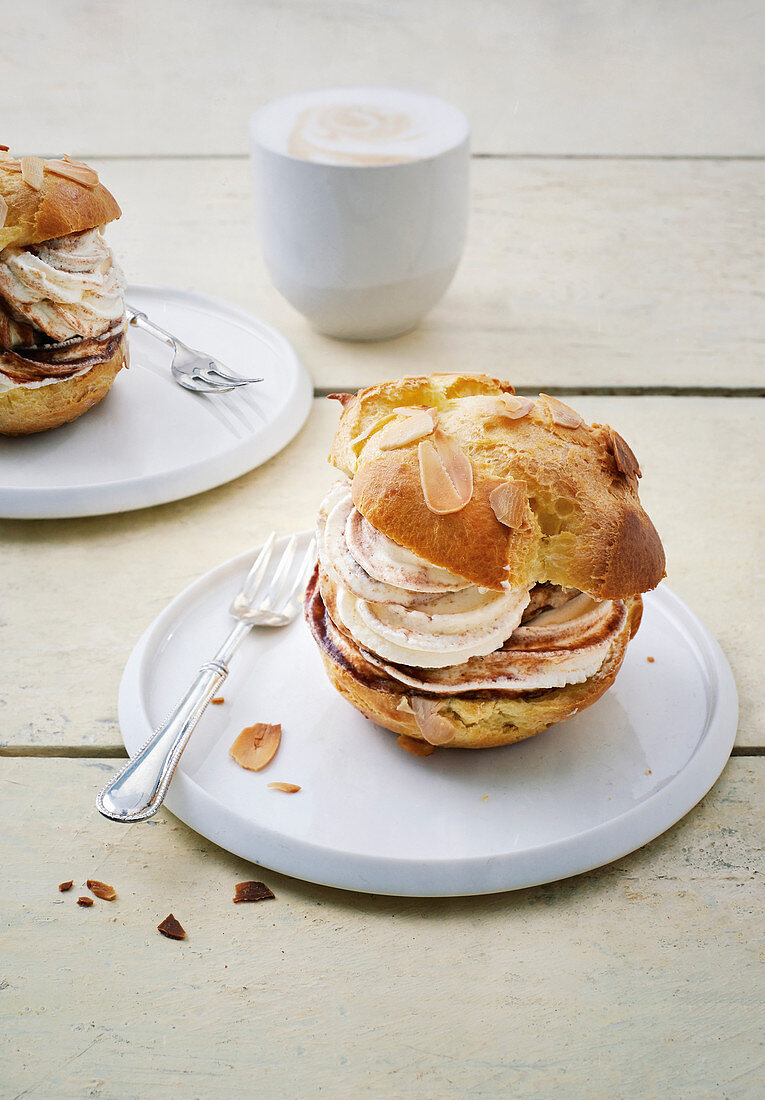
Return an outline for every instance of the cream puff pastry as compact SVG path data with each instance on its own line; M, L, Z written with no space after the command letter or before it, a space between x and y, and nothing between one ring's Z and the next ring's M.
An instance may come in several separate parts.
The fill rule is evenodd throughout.
M483 375L437 375L426 378L406 378L340 397L344 406L330 458L342 475L321 506L318 523L319 562L306 594L306 614L332 684L360 711L385 728L427 744L463 748L502 745L529 737L593 704L613 682L642 614L641 593L657 585L664 574L664 554L658 535L637 498L638 463L625 441L608 426L590 425L564 402L544 394L535 399L514 396L511 386Z
M125 279L102 235L102 226L120 216L119 207L94 170L67 157L57 160L14 156L0 146L0 434L21 435L47 430L77 418L105 396L119 370L128 363L128 351L124 299Z

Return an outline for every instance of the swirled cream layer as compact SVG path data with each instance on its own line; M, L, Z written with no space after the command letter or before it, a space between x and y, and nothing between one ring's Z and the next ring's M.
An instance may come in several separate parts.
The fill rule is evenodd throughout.
M481 589L416 557L375 531L353 506L348 482L339 482L331 489L320 510L318 526L321 595L327 611L331 642L352 666L373 667L403 686L439 696L486 689L518 692L548 689L583 682L598 672L627 625L627 607L622 601L598 601L581 592L559 605L522 616L531 599L526 589L501 592Z
M365 659L400 683L416 690L443 695L489 688L516 692L558 688L584 682L597 673L626 625L628 612L622 601L592 601L587 595L571 600L571 618L564 623L543 622L546 612L517 629L503 646L484 657L471 659L459 666L436 669L408 668L381 660L372 652L361 650Z
M519 624L530 596L527 588L498 591L483 589L432 565L390 542L371 528L352 504L349 484L334 487L321 509L318 533L321 565L331 578L336 593L335 612L343 626L359 644L383 659L414 667L440 668L461 663L473 657L486 655L502 645ZM388 575L396 576L397 585L379 578ZM364 565L372 567L377 576L372 576ZM350 547L365 560L363 565ZM363 554L355 549L363 544Z
M111 329L124 315L124 276L99 231L94 229L26 247L10 247L0 252L0 293L8 313L18 321L32 326L53 341L60 342L76 337L93 338ZM19 329L19 340L28 346L28 341Z

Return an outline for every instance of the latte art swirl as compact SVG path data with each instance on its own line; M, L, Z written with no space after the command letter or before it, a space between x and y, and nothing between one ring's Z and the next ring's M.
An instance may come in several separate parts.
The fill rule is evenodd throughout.
M422 132L406 114L367 104L341 104L309 107L301 113L289 138L288 153L299 159L337 164L366 165L399 163L419 159L416 151L406 146L422 138Z

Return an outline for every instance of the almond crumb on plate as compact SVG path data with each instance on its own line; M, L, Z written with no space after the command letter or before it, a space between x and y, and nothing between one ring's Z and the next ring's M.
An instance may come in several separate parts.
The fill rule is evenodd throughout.
M94 905L94 902L92 898L85 896L80 896L77 900L77 905L84 907L89 907Z
M423 757L431 755L436 750L433 745L420 741L405 734L401 734L397 739L397 744L406 751L416 756Z
M73 880L69 880L59 884L58 889L60 892L64 892L68 891L72 888L73 884Z
M255 881L247 881L235 884L235 895L233 899L234 903L245 902L255 902L264 900L275 899L275 895L264 883Z
M647 660L648 663L654 663L656 659L652 656L647 656L646 660Z
M258 771L265 767L274 757L279 747L281 736L281 724L256 723L252 726L244 728L232 745L230 751L231 757L242 767L248 770Z
M160 933L168 938L179 940L184 939L186 935L185 931L181 925L171 912L157 928Z
M298 793L302 788L298 785L290 783L276 782L268 783L268 787L272 789L281 791L285 793Z
M225 698L221 696L211 698L211 705L221 705L225 703Z
M95 896L101 899L111 901L116 899L116 891L114 887L97 880L87 879L87 886Z

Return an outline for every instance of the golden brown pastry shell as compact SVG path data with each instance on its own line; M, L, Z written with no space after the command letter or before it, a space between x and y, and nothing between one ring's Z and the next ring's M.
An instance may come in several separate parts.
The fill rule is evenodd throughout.
M47 430L75 420L105 397L120 369L127 366L129 359L127 330L121 336L114 354L92 366L84 373L33 388L17 386L0 394L0 434L14 436L31 434Z
M547 581L587 592L596 598L625 598L655 587L665 574L665 557L657 532L639 502L636 479L621 472L613 452L610 429L596 424L570 428L554 423L551 404L541 395L530 414L519 419L487 415L486 399L513 391L510 385L484 375L437 375L401 379L365 389L346 400L329 461L353 479L352 489L355 506L378 531L428 561L486 587L499 588L506 580L512 587ZM381 450L375 431L361 444L353 441L398 407L430 406L439 410L439 426L455 439L472 463L474 478L474 496L463 510L447 515L436 515L426 506L420 480L417 442L392 450ZM533 515L528 525L512 530L498 522L487 497L500 480L524 481Z
M104 225L120 217L121 210L113 196L100 182L91 188L69 178L45 171L40 189L36 190L24 181L21 173L0 165L0 196L6 201L8 208L4 224L0 229L0 250L12 245L26 246Z

